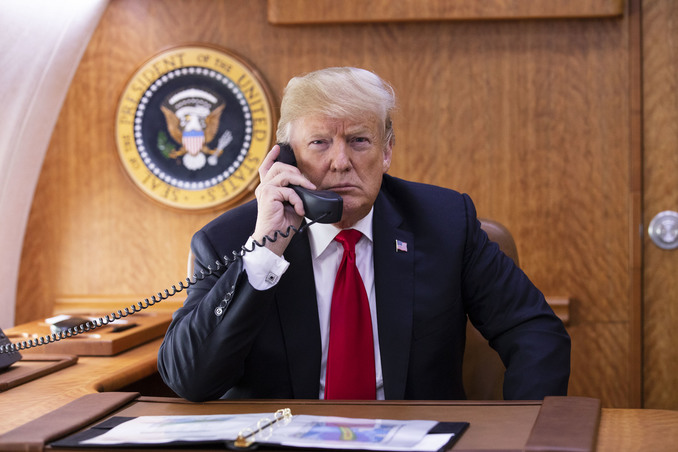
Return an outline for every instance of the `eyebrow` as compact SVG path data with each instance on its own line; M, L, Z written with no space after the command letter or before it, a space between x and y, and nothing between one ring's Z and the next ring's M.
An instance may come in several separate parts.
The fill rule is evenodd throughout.
M346 136L367 135L374 136L377 134L375 130L374 132L370 127L362 126L360 126L353 129L346 129Z
M361 126L353 129L346 129L343 135L347 137L352 137L358 135L375 135L375 132L368 127ZM335 132L328 130L321 131L316 131L304 137L308 140L312 140L323 139L329 136L334 136Z

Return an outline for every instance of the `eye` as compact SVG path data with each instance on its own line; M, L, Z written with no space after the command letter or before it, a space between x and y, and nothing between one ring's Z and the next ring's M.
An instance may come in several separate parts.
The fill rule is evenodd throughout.
M320 151L325 149L328 147L328 143L326 140L320 139L310 141L307 145L308 149Z
M357 136L352 138L351 137L350 143L351 147L352 147L359 150L369 148L371 145L371 140L369 137L363 136Z

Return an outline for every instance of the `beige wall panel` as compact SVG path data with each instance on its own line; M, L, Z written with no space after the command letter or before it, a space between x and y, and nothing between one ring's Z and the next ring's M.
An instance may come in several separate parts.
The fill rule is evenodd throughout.
M244 56L258 68L278 99L290 76L331 65L356 65L374 70L394 84L400 98L392 175L445 186L469 193L476 203L479 215L502 221L516 237L523 269L547 295L573 297L571 328L576 333L571 394L601 397L605 406L628 406L632 400L626 381L628 370L629 254L629 95L627 18L570 20L444 22L343 25L272 26L266 20L266 0L246 2L117 0L110 4L76 74L48 151L29 222L21 269L17 323L51 314L54 299L61 296L150 295L183 278L190 234L219 212L193 213L165 208L148 199L128 179L118 161L114 138L114 116L118 98L130 76L145 60L168 47L189 42L216 44ZM600 331L608 333L597 340L614 341L615 345L594 347L588 341ZM602 390L610 385L621 390Z
M678 60L675 56L678 52L678 4L670 0L643 1L644 97L644 219L646 227L656 214L665 210L678 211ZM644 260L644 406L651 408L678 409L678 297L678 250L669 251L660 249L651 242L646 233Z
M541 18L592 17L619 16L624 12L624 0L570 0L563 2L555 2L551 0L480 0L400 0L396 2L385 0L376 0L368 2L357 0L345 0L341 2L330 0L268 0L268 18L273 23L333 23L439 20L443 19L456 20Z

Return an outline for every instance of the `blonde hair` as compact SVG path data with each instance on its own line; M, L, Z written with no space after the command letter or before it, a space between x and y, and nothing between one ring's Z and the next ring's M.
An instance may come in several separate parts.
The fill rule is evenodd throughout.
M349 67L332 67L313 72L291 79L284 90L277 132L277 142L289 142L291 123L298 119L310 115L318 115L340 119L376 118L383 123L384 143L392 142L394 137L391 114L395 108L395 94L393 88L376 74L364 69Z

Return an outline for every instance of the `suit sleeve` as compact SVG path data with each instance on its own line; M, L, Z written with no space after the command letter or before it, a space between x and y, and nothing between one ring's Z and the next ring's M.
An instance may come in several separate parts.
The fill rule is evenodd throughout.
M214 270L219 256L204 232L200 231L193 237L191 245L195 260L196 272L204 271L206 276L189 289L185 304L175 312L158 354L158 369L165 383L180 396L191 401L201 401L219 398L238 382L243 373L245 360L270 308L273 304L273 289L258 292L249 283L240 258L225 269Z
M467 229L464 262L463 286L466 308L471 321L489 341L491 346L497 351L506 367L503 392L505 400L540 400L547 396L566 396L570 371L570 338L561 320L556 316L539 291L520 268L499 249L498 245L490 241L480 227L472 201L464 194L467 216Z

